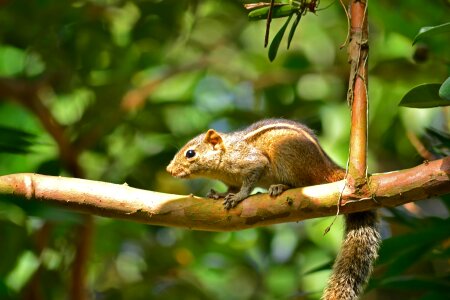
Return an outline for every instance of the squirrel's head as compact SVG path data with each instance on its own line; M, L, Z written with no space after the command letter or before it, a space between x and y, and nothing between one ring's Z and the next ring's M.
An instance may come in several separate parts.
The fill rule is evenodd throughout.
M173 176L179 178L205 177L209 177L208 174L214 170L220 164L221 157L225 150L223 140L221 134L210 128L205 134L201 134L190 141L178 152L167 167L166 170Z

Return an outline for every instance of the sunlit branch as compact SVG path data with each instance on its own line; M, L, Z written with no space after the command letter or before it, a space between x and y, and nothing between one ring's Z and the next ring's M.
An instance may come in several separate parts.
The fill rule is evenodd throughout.
M317 217L330 216L336 214L336 203L343 185L343 181L332 183L289 190L274 199L265 194L260 194L252 196L230 211L224 210L221 201L200 198L192 195L174 195L142 190L123 185L72 178L57 177L26 173L0 176L0 195L13 195L27 201L37 201L58 205L67 209L97 215L156 225L171 226L200 230L217 231L230 231L287 222L298 221ZM426 163L410 169L386 173L374 174L369 179L370 197L358 198L353 195L343 195L341 213L345 214L382 207L392 207L410 202L450 193L450 157Z
M367 124L368 104L367 93L368 69L367 60L369 52L368 43L367 9L365 1L357 1L355 0L351 2L349 11L350 17L350 37L348 47L348 54L351 67L349 79L348 98L349 105L351 105L351 125L350 148L348 178L350 186L357 189L365 187L367 172Z

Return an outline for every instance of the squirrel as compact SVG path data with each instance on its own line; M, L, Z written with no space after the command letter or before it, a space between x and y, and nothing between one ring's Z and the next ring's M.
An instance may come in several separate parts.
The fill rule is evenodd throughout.
M250 195L255 186L267 188L270 196L275 197L287 189L344 180L345 170L334 163L322 148L312 130L300 123L283 119L267 119L255 123L243 130L230 133L221 133L212 129L194 138L181 148L167 167L167 171L173 176L179 178L192 178L201 177L220 180L228 186L227 192L219 193L211 189L207 196L214 199L224 198L223 205L228 211ZM321 299L328 300L350 300L357 299L367 282L372 270L372 265L377 256L381 238L377 228L377 216L375 211L365 211L346 215L345 237L339 254L334 264L332 273Z

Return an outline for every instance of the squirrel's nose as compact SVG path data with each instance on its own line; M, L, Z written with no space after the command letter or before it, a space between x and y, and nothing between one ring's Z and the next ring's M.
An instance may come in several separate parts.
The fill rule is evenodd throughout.
M173 175L173 169L172 164L170 164L166 167L166 171L172 175Z

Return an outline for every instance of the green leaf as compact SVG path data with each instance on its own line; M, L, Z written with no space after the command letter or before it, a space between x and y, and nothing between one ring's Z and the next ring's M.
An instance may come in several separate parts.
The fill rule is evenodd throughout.
M410 292L415 291L418 295L423 294L419 297L415 297L414 299L427 300L434 300L447 299L448 290L450 286L445 277L433 277L425 274L423 275L413 275L389 277L381 277L381 280L376 280L376 284L372 284L375 282L374 278L371 278L370 286L366 288L366 292L374 288L384 288L396 291L405 291Z
M419 32L416 36L413 41L413 45L419 40L424 38L427 37L438 34L450 32L450 22L446 23L436 26L422 27L419 31Z
M280 18L289 16L298 9L296 9L290 5L283 5L279 6L274 6L273 8L272 15L272 19L276 18ZM270 7L266 5L266 7L259 8L251 11L248 15L249 20L253 21L266 19L268 15Z
M26 56L25 52L21 49L9 46L0 46L0 76L14 76L19 74L24 71L25 66Z
M450 77L448 77L444 82L439 89L439 94L440 98L444 99L445 100L450 100Z
M32 140L35 136L28 132L14 128L3 126L0 125L0 153L8 153L23 154L31 152L29 148L33 144Z
M412 276L401 276L397 277L393 277L382 280L380 286L381 286L397 290L409 290L420 291L425 290L446 291L450 288L450 284L444 280L439 280L435 278L424 278Z
M450 147L450 134L446 132L433 128L426 128L426 133L437 140L442 145L446 147Z
M430 225L419 230L415 230L414 232L390 238L383 241L379 253L379 258L377 261L378 264L382 264L397 260L400 255L404 253L406 254L414 252L417 249L423 247L428 247L428 249L432 249L438 243L448 238L448 233L450 230L450 221L435 218ZM426 253L424 249L422 254Z
M450 134L447 133L436 129L434 128L426 128L426 138L430 141L430 145L427 147L439 156L446 156L450 154Z
M328 270L332 269L333 265L333 261L328 261L326 262L321 264L314 268L303 273L302 272L302 276L304 276L321 271Z
M291 48L290 47L291 42L293 38L295 31L301 19L302 15L301 13L298 13L296 18L293 23L291 28L290 31L288 38L288 42L287 49Z
M421 244L418 246L412 246L406 249L398 249L398 254L396 258L390 262L383 276L388 277L398 275L402 273L407 269L422 259L424 255L431 251L435 244Z
M278 32L273 39L271 44L269 48L268 56L270 61L273 61L275 58L277 54L280 44L285 32L288 25L292 17L292 13L287 19L285 23Z
M418 299L419 300L437 300L444 299L448 298L448 291L436 291L432 290L430 291L429 291Z
M441 84L424 84L415 87L408 92L403 97L399 105L400 106L416 108L428 108L442 106L446 106L450 105L450 101L443 99L439 97L439 89L441 86Z

